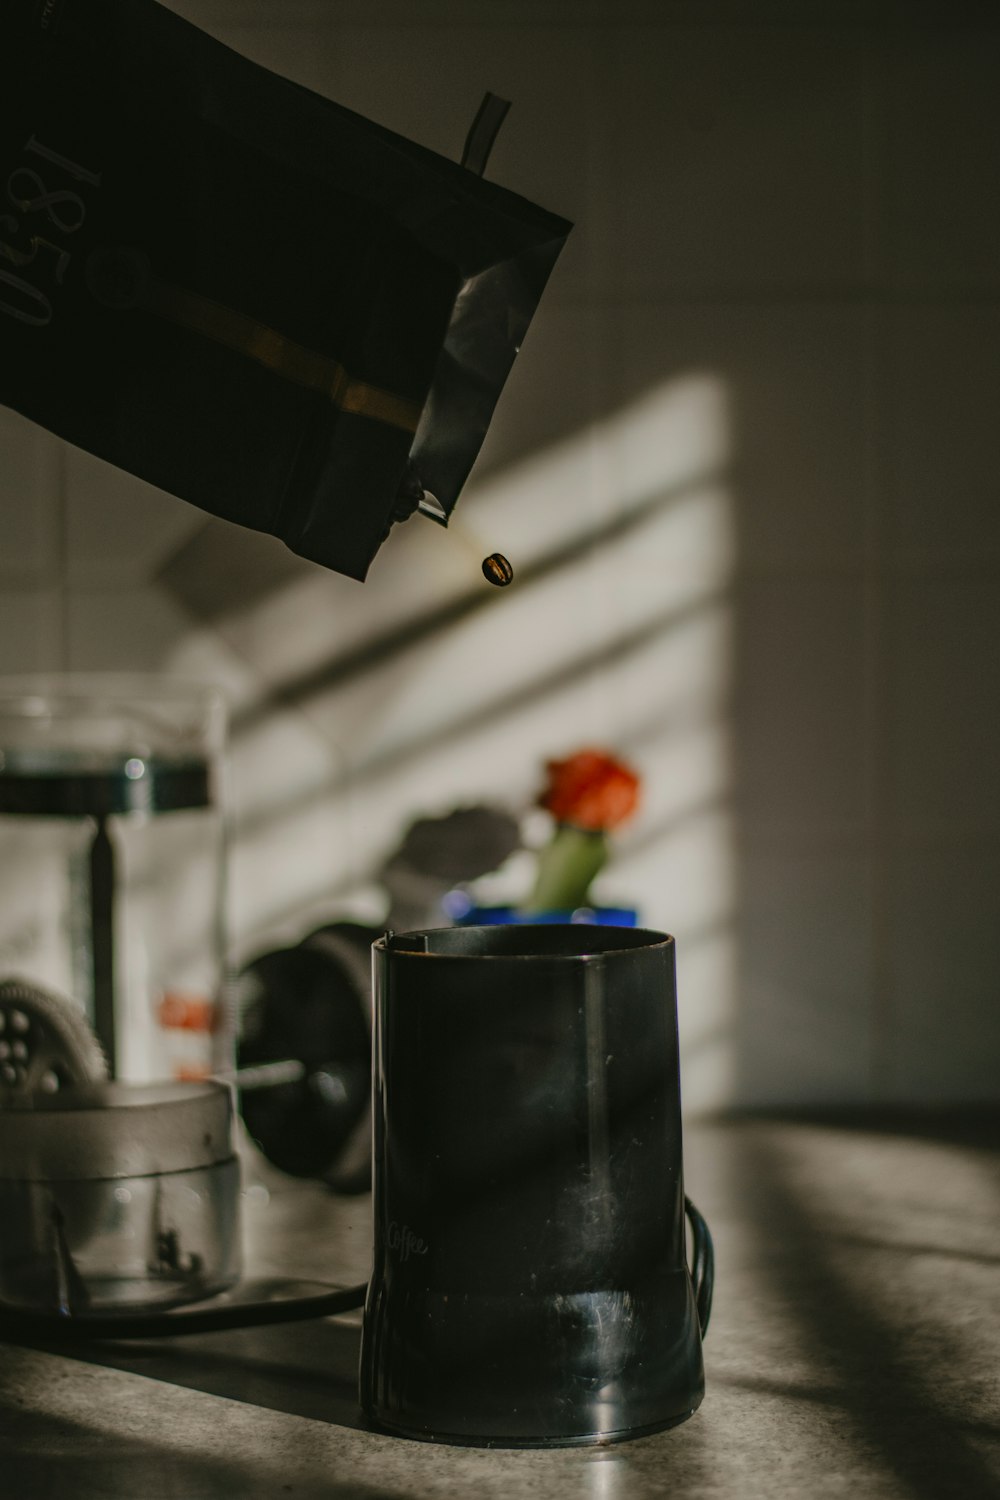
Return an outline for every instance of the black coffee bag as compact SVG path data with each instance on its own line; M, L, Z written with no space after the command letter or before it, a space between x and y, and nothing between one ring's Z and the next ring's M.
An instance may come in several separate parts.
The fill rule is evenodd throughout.
M0 401L73 443L218 516L281 537L294 552L361 580L392 523L417 505L446 522L475 459L506 377L571 225L517 195L241 57L151 0L4 0L0 10Z

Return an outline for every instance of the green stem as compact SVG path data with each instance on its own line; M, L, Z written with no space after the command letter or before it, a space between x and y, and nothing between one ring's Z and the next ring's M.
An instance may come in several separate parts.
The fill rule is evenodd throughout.
M527 911L558 910L571 910L588 904L589 887L606 860L608 852L607 838L602 830L584 830L564 823L558 827L549 845L540 853L534 890L525 905Z

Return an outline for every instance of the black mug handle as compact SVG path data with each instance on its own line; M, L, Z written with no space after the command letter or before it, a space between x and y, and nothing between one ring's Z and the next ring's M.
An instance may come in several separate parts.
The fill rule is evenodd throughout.
M685 1212L691 1227L693 1239L693 1255L690 1270L702 1337L706 1333L710 1317L714 1285L714 1248L712 1238L706 1221L690 1199L685 1197Z

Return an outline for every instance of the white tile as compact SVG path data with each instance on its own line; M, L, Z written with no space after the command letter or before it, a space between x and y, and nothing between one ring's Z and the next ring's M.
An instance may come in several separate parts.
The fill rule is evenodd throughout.
M67 597L70 660L67 667L72 671L157 672L165 670L171 654L188 627L188 620L163 591L151 585L111 589L74 590Z
M730 714L734 665L733 610L729 601L695 600L688 607L654 616L646 627L619 634L617 651L606 661L598 683L606 708L608 730L623 749L651 768L644 804L655 823L669 825L715 799L732 796L734 745ZM620 617L608 613L609 630L621 631Z
M331 59L337 48L337 28L329 24L330 18L305 9L297 11L290 6L276 15L273 10L268 24L248 22L235 10L198 20L198 24L234 51L274 73L291 80L326 97L336 97L331 87L331 79L336 73Z
M710 594L719 584L699 549L714 546L716 511L709 505L707 537L682 507L646 521L626 536L531 576L528 567L509 590L495 591L478 581L482 597L447 629L408 646L404 628L392 655L369 662L362 673L324 688L321 661L315 670L316 691L303 706L338 738L350 724L352 760L396 758L447 735L460 736L491 723L519 723L542 696L555 705L588 693L594 701L582 724L569 716L550 754L584 733L643 738L643 749L656 748L680 716L716 709L728 686L731 664L728 616ZM507 540L519 535L527 549L539 530L557 554L562 540L570 546L587 520L577 487L560 495L557 487L550 512L536 515L497 503L495 536L520 567L521 555ZM269 638L256 648L253 619L240 623L241 650L269 664L266 675L273 680L281 670L277 643L284 642L286 673L296 662L295 592L268 604ZM412 590L414 568L424 596L429 585L444 602L477 581L479 548L463 559L448 552L446 561L465 567L464 575L438 568L399 539L408 562L399 584ZM336 639L331 612L323 609L318 590L309 594L309 618L315 628L301 650ZM370 629L378 627L380 587L374 576L358 606ZM647 567L649 552L663 548L686 564L663 576ZM696 776L704 758L694 750ZM512 486L518 498L529 485Z
M0 406L0 579L42 582L45 577L52 579L58 570L60 553L58 532L59 446L56 439L35 424L8 408Z
M864 602L861 577L801 574L793 577L746 578L738 585L733 629L735 669L734 773L741 819L754 831L782 830L786 833L859 829L866 820L871 729L866 720Z
M298 804L291 799L285 814L259 820L250 832L237 833L231 844L230 877L231 928L234 947L245 955L275 941L297 941L305 932L304 912L327 905L327 920L332 919L336 892L347 869L347 811L342 801L312 797Z
M577 438L586 445L588 426L608 417L609 388L606 343L602 335L603 316L589 303L566 305L545 295L542 300L509 375L458 513L459 520L469 510L465 499L472 499L482 479Z
M520 694L545 689L557 695L562 685L583 676L601 642L597 636L594 611L588 608L592 580L570 569L536 585L508 590L489 606L442 635L429 650L411 653L403 676L396 678L394 691L384 701L379 720L368 725L368 743L371 754L386 754L434 733L457 720L485 720L517 704ZM388 673L397 676L392 663Z
M630 845L623 832L621 857L616 857L602 880L602 893L610 903L636 906L645 925L672 933L681 945L704 940L705 936L732 928L738 896L733 820L728 804L695 807L689 816L666 828L648 827L641 812L636 817L635 842ZM644 765L647 780L656 776L659 768L655 760Z
M236 836L252 838L262 826L280 823L286 811L300 817L303 806L319 800L331 782L341 774L343 757L339 747L326 736L303 714L276 709L263 722L232 735L229 751L229 780Z
M565 26L498 24L495 10L488 25L343 26L336 33L329 92L339 103L453 160L460 159L468 130L487 90L512 102L500 131L486 169L487 178L576 224L554 273L545 298L569 296L589 282L594 220L601 207L595 198L594 157L609 101L605 60L594 34L576 18Z
M677 992L682 1106L687 1117L731 1107L734 1096L738 1039L734 1022L737 1000L737 947L731 919L692 935L682 932L677 941Z
M804 305L664 307L649 304L623 308L615 408L625 412L657 390L665 394L693 381L715 384L715 446L701 445L702 470L726 483L731 496L737 567L845 566L860 563L864 555L871 493L869 390L871 345L868 314L863 309ZM684 434L664 431L660 459L667 472Z
M953 560L980 560L989 555L1000 566L1000 427L996 415L996 398L1000 385L1000 309L993 306L895 307L889 323L890 351L884 400L888 416L883 435L889 447L891 482L889 498L889 541L896 559L934 566Z
M67 664L62 658L63 601L58 588L51 586L5 586L0 591L0 673L15 674L31 672L49 672L63 669Z
M899 287L997 288L1000 281L1000 212L995 189L1000 168L1000 114L996 106L996 82L1000 65L1000 31L993 24L895 27L882 54L881 97L886 116L886 196L889 272Z
M962 829L974 837L987 830L1000 831L1000 781L997 752L1000 736L997 652L1000 639L1000 590L996 570L984 574L956 572L953 576L901 576L895 580L890 603L890 682L886 711L893 814L907 830Z
M891 1050L889 1062L893 1096L907 1102L979 1102L1000 1100L1000 1011L997 976L1000 971L1000 843L989 846L944 846L933 850L897 849L891 868Z
M164 654L162 668L166 674L193 681L211 683L221 695L231 719L241 707L257 700L259 689L254 672L212 627L189 626L172 643Z
M94 587L104 583L112 586L127 581L135 585L148 581L166 557L205 524L205 514L196 507L80 449L66 445L66 539L68 575L73 584Z
M614 176L605 189L616 196L616 211L607 229L616 242L622 284L630 293L651 296L695 289L800 288L853 284L862 274L864 254L863 213L862 54L859 34L834 27L693 27L638 25L617 30L610 42L606 85L611 92L615 133Z
M579 563L589 549L603 566L608 550L625 543L633 527L653 522L663 500L689 489L692 477L701 478L703 446L700 430L691 441L691 418L699 415L683 392L658 392L631 407L602 411L598 420L564 431L558 425L559 396L550 383L546 391L539 386L533 424L539 440L536 449L473 480L457 513L456 534L465 529L492 539L517 565L527 563L552 567ZM546 442L540 437L545 429L551 434Z
M800 1104L867 1099L871 1088L871 944L869 866L864 854L815 845L810 851L780 850L751 845L743 849L739 865L737 1089L740 1102Z

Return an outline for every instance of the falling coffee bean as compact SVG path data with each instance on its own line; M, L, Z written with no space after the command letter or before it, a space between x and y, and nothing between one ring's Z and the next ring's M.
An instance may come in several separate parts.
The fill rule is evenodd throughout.
M491 583L499 587L504 587L512 581L514 569L506 557L499 553L493 553L482 561L482 570L485 578Z

